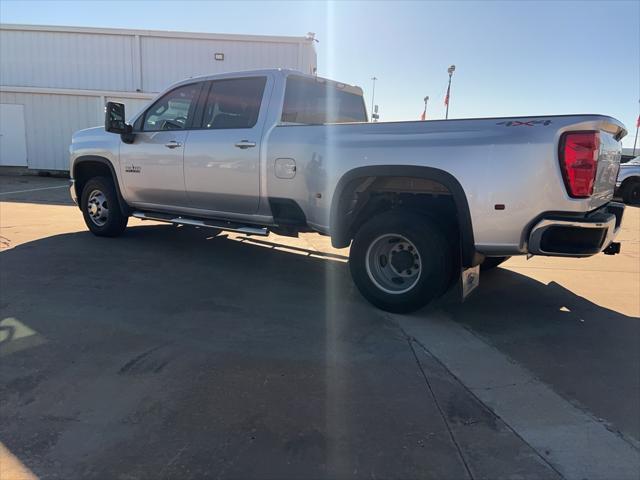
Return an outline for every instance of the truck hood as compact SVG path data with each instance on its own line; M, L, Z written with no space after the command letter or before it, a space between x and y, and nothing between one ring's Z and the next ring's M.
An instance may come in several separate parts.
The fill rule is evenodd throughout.
M89 139L93 139L102 138L109 134L104 130L104 126L100 126L96 127L93 127L76 131L72 136L72 143L75 143L79 141L84 141Z
M636 167L640 166L640 159L636 158L638 159L635 159L620 165L620 168L635 167Z
M103 127L95 127L77 131L72 136L71 143L69 146L69 152L71 156L71 162L79 156L86 155L95 155L110 158L116 158L119 150L120 139L119 135L106 132Z
M71 136L71 145L78 143L97 142L104 142L109 136L113 136L113 133L106 132L103 127L93 127L89 128L86 128L82 130L79 130Z

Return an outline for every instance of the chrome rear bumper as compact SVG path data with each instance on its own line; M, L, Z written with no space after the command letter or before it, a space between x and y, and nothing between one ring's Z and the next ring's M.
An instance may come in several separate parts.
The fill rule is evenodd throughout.
M576 217L560 214L551 214L543 218L534 225L529 236L528 247L528 253L536 255L572 257L587 257L598 253L606 249L615 238L619 230L625 208L623 204L615 202L610 202L604 206L582 217Z

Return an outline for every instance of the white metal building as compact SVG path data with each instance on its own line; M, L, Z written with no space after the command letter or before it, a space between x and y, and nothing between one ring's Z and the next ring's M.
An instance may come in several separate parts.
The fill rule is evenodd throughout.
M15 25L0 25L0 166L27 166L31 169L46 170L68 170L68 147L72 133L79 129L102 125L104 121L104 105L106 101L120 101L126 104L128 116L132 116L160 91L174 82L193 76L263 68L288 68L314 74L316 67L316 56L313 37L284 37L91 28Z

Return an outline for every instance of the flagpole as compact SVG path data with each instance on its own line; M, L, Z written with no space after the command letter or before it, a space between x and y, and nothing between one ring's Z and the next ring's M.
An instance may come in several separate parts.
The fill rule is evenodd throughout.
M633 152L632 154L635 158L636 146L638 138L638 131L640 127L640 116L639 114L636 124L636 132L634 141ZM639 102L640 104L640 99Z
M448 69L449 78L448 83L447 93L446 100L447 100L446 105L446 114L445 119L448 119L449 106L450 100L450 89L453 72L455 71L455 65L451 65Z
M424 110L422 115L422 119L423 121L426 120L427 108L428 103L429 99L429 96L425 96L424 99Z

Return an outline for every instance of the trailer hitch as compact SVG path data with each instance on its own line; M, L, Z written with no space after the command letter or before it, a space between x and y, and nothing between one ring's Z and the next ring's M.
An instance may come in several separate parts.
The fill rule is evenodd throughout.
M611 242L602 252L606 255L614 255L620 253L621 246L621 242Z

